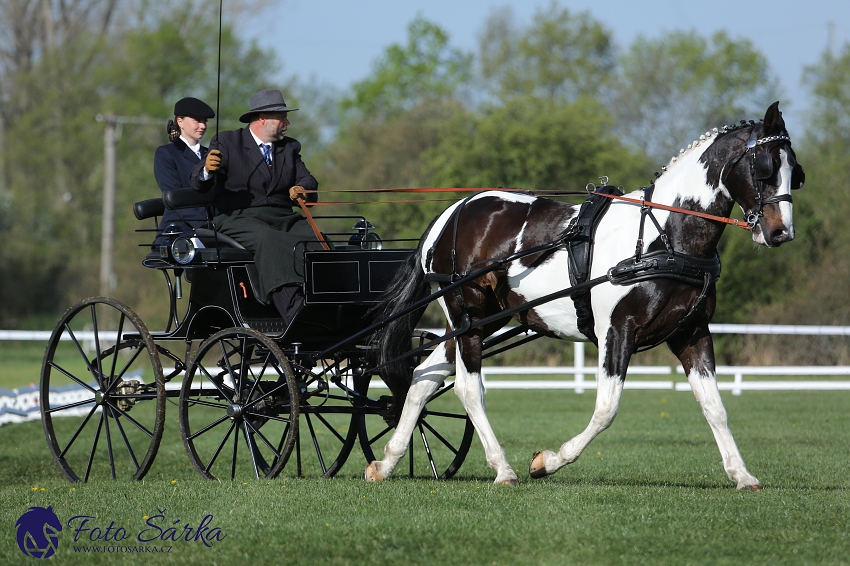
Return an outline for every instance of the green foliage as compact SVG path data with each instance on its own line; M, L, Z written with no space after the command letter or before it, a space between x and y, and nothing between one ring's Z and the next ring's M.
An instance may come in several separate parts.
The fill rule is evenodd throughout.
M568 104L530 96L512 98L502 106L488 108L481 112L463 115L425 158L431 166L434 182L438 186L520 187L539 190L582 190L588 182L598 183L600 176L607 175L615 183L631 186L648 177L645 160L625 149L612 134L610 117L599 105L587 98Z
M547 10L541 9L536 13L530 26L518 30L511 10L507 8L494 12L488 20L480 40L480 57L481 75L493 95L503 101L516 96L532 95L538 97L571 101L583 96L596 97L614 68L615 58L610 32L587 12L574 14L552 2Z
M651 40L640 35L620 59L619 72L610 106L627 140L637 147L645 148L650 155L658 159L667 159L705 130L750 117L757 119L762 117L768 105L779 98L778 81L770 71L766 58L756 50L748 39L732 39L724 31L716 32L709 40L693 32L675 31Z
M394 44L387 48L383 56L375 63L372 76L354 84L352 95L341 102L342 111L355 111L359 116L371 119L381 116L385 117L417 106L427 101L442 100L453 97L460 86L470 80L472 56L450 46L448 35L442 28L420 16L413 20L408 27L408 40L405 46Z

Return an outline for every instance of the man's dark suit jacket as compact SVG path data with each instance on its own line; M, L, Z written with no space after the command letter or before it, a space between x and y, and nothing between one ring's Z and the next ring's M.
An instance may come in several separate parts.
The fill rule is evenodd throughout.
M305 190L318 190L318 183L301 160L299 141L286 137L272 144L273 159L271 168L266 164L261 150L247 127L237 130L220 132L211 142L210 147L219 149L222 153L221 168L218 175L205 181L201 181L204 165L203 161L195 166L190 177L190 186L204 193L215 185L217 193L216 205L220 212L225 213L241 209L263 206L292 206L296 204L289 197L289 188L300 184ZM317 199L317 193L310 193L306 199L314 203Z
M193 167L203 161L178 137L172 143L166 144L157 148L154 159L154 174L158 185L162 192L173 189L189 187L189 178ZM161 220L160 229L164 229L171 224L176 224L182 228L186 225L193 227L201 227L206 221L206 212L203 207L183 209L178 211L166 210ZM205 147L201 146L200 151L203 158L209 150ZM166 239L159 236L155 244L165 243Z

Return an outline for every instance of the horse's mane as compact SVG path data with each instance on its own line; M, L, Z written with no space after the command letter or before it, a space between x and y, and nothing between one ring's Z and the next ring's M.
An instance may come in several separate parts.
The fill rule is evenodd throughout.
M757 123L753 120L741 120L740 125L734 124L723 125L719 128L715 127L701 135L685 148L680 149L678 155L675 155L668 161L667 165L661 167L661 172L654 172L654 179L649 183L653 185L660 176L670 167L677 162L679 158L703 144L703 143L712 139L748 126L753 126Z

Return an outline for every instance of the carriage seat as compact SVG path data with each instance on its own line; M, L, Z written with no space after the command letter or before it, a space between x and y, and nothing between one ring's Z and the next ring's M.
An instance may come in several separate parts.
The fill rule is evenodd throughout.
M197 250L196 258L189 264L181 267L203 266L207 263L253 263L253 254L247 250L237 241L226 235L207 228L196 228L193 234L184 234L188 237L195 237L205 246ZM215 195L213 191L206 193L201 193L190 188L183 188L166 191L161 198L147 200L135 203L133 207L134 214L138 220L142 220L163 215L166 209L175 210L202 206L209 207L215 203ZM159 250L154 250L143 263L147 266L159 268L180 267L162 259Z

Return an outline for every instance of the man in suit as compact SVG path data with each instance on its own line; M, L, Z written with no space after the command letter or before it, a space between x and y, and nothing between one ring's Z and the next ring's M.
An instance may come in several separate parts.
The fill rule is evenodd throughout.
M279 90L269 89L251 95L249 110L239 118L248 127L219 133L211 142L211 149L205 160L194 167L190 177L190 187L203 192L216 188L216 207L221 213L214 218L215 226L223 233L232 237L253 253L260 278L259 285L261 296L274 305L288 323L303 302L303 256L304 242L318 242L305 217L292 209L298 199L315 202L318 183L301 160L299 141L284 135L290 123L286 115L298 108L288 108Z
M158 185L163 193L169 190L188 187L190 174L193 168L206 157L208 149L200 144L207 127L207 121L216 115L211 107L199 99L188 97L178 100L174 107L174 119L167 122L167 131L170 143L157 147L154 159L154 174ZM159 235L154 242L154 246L165 245L169 239L161 234L173 226L182 231L188 231L192 228L202 227L207 222L207 215L204 207L176 210L166 210L161 220Z

